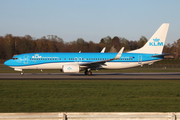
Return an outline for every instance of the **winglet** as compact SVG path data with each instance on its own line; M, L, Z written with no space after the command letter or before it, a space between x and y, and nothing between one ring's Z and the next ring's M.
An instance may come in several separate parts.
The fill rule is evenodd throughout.
M106 48L107 47L104 47L101 52L102 53L104 53Z
M124 47L121 48L121 49L115 57L114 59L119 59L121 56L124 49Z

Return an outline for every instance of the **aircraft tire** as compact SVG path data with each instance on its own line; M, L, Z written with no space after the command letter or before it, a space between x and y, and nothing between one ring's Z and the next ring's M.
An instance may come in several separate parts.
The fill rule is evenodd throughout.
M89 71L88 70L87 75L91 76L89 75L92 75L92 73L93 72Z
M88 72L88 71L83 72L85 73L86 76Z
M84 71L85 75L90 75L88 76L92 75L92 72L91 71L85 71L85 73Z
M24 74L23 70L20 74L22 77Z

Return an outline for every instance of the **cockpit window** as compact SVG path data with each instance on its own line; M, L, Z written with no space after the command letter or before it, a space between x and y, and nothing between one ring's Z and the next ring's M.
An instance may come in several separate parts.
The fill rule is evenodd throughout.
M13 60L17 60L19 58L12 58Z

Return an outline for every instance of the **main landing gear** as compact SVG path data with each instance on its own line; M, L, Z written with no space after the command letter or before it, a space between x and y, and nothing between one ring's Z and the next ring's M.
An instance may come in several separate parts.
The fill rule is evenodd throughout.
M84 73L86 74L84 75L92 75L92 71L91 73L90 69L86 69Z

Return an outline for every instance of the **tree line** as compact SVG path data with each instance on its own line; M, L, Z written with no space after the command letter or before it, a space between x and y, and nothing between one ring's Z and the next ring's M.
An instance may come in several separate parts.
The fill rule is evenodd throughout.
M81 38L78 38L77 40L69 42L63 42L65 41L61 38L55 35L51 35L43 36L42 38L38 39L33 38L29 35L26 35L22 37L18 36L13 36L12 34L8 34L4 36L0 36L0 59L9 59L13 57L13 55L25 53L40 52L80 52L78 51L85 52L99 52L104 48L102 47L106 47L106 52L117 52L122 48L120 47L125 47L125 52L132 50L137 49L141 47L147 42L147 38L143 36L138 40L128 40L125 38L118 37L116 36L112 38L109 36L102 38L99 43L95 43L92 41L88 42ZM166 53L175 53L175 51L178 55L180 52L180 39L173 43L174 44L169 44L165 45L163 52Z

